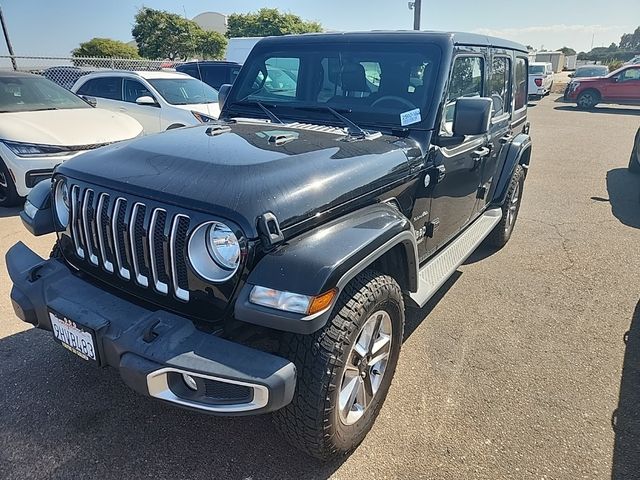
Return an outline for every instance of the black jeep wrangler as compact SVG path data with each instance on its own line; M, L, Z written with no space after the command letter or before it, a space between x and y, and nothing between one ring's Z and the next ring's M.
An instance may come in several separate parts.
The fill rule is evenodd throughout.
M13 286L11 297L18 317L50 332L61 345L88 362L118 369L125 383L142 394L191 409L221 415L248 415L272 412L275 423L293 445L321 459L353 450L370 430L388 392L403 341L405 305L422 307L483 240L499 248L509 240L518 212L531 151L527 120L527 48L512 42L478 35L423 32L383 32L292 36L264 39L255 47L233 86L221 88L222 113L219 122L142 138L89 152L59 166L50 182L41 182L31 193L20 216L33 235L58 232L51 259L42 259L20 242L5 257Z

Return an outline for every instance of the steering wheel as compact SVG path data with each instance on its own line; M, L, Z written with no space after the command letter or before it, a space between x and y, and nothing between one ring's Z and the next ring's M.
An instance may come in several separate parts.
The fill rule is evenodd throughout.
M375 107L378 104L384 101L388 100L395 101L401 103L409 108L413 109L417 108L415 105L406 99L402 97L389 95L386 95L381 97L374 101L371 105L371 107Z

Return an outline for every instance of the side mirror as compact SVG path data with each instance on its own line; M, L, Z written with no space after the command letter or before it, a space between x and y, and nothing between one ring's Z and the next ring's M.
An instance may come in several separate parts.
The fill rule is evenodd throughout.
M97 100L95 97L85 96L81 96L79 97L91 106L94 107L98 106L97 105Z
M218 101L220 109L222 109L230 91L233 85L229 84L222 84L218 92Z
M159 105L153 97L146 95L148 96L142 96L137 98L136 100L136 104L140 105L151 106L159 106Z
M457 100L454 113L453 130L453 136L458 137L482 135L488 133L493 103L492 98L463 98Z

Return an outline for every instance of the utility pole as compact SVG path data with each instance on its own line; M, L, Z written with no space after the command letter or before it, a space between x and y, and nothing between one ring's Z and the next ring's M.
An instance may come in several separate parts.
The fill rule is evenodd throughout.
M14 53L9 37L5 22L3 12L0 6L0 22L4 35L8 51L11 58L12 64L14 71L18 70L17 69L17 65Z
M422 0L413 0L414 20L414 25L413 29L416 30L420 30L421 18L421 4Z

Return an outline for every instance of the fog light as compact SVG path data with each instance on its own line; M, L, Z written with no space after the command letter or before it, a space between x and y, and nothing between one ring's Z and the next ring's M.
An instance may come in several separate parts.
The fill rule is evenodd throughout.
M195 379L190 375L183 373L182 376L184 382L188 388L194 391L198 391L198 386Z

